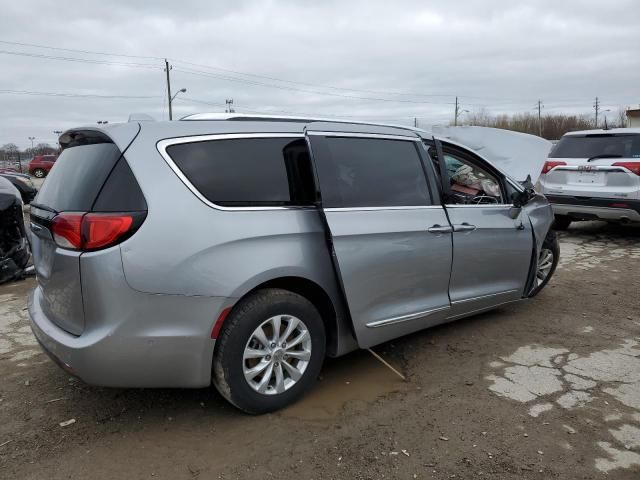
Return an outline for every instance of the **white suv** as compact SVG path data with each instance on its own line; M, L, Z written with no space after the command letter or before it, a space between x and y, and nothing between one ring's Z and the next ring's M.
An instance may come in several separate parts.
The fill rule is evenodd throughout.
M640 128L621 128L619 129L578 131L565 134L554 148L543 168L540 180L542 190L554 209L556 229L566 229L573 220L600 220L623 223L640 222Z

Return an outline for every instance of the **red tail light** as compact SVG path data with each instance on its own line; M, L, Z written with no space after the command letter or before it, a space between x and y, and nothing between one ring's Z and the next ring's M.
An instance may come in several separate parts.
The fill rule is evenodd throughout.
M52 225L52 232L54 240L58 246L65 248L80 250L82 246L81 229L82 219L84 215L83 213L74 214L60 214L53 218Z
M115 244L117 240L127 233L133 224L133 217L128 215L96 214L92 213L84 216L82 228L85 240L84 249L88 250L102 248Z
M109 247L118 243L132 234L142 222L145 216L135 213L126 213L122 214L112 213L105 214L101 213L63 213L56 216L52 221L52 231L55 242L60 247L78 250L94 250Z
M542 169L541 173L544 174L548 173L549 171L558 166L566 165L566 162L562 161L555 161L547 160L544 165Z
M640 176L640 162L616 162L611 165L613 166L617 166L625 168L629 170L635 174Z

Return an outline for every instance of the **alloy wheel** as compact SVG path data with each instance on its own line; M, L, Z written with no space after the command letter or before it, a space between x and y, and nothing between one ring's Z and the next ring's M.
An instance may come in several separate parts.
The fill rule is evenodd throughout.
M298 318L291 315L282 314L271 317L258 326L251 335L245 347L243 354L243 371L246 381L252 389L261 394L270 395L280 394L294 386L302 377L311 359L311 337L307 326Z
M545 281L549 274L553 266L554 258L554 254L552 250L545 248L543 248L540 253L537 269L536 278L536 285L539 286Z

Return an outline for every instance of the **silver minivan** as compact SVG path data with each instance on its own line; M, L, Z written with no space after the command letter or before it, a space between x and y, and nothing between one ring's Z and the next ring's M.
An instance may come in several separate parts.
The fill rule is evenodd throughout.
M553 216L548 202L523 178L511 178L499 165L527 167L513 158L532 156L544 163L548 150L547 143L521 144L508 155L500 150L515 134L473 130L479 140L506 139L468 149L455 140L455 132L438 136L408 128L310 119L201 114L170 122L144 121L68 130L59 138L63 151L31 207L31 236L38 285L28 301L32 328L43 349L65 370L92 385L123 387L207 387L213 381L223 397L250 414L272 411L295 401L314 383L326 355L335 357L429 327L531 297L549 281L559 258L558 242L549 231ZM541 163L530 168L539 172Z

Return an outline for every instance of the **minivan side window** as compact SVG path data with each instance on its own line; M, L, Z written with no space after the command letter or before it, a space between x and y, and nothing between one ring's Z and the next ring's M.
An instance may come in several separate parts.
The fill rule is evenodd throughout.
M411 141L373 138L344 137L327 137L322 140L324 154L318 163L318 173L322 187L322 202L325 207L378 207L421 206L430 205L431 201L424 172L415 142Z
M447 202L451 204L469 204L473 205L494 204L501 204L505 203L504 196L501 189L499 180L493 175L489 173L484 169L463 157L446 150L445 149L444 156L446 167L450 181L451 196Z
M171 145L166 148L167 153L193 186L210 202L223 206L308 206L313 204L315 197L314 178L307 146L304 139L286 138L242 138L201 141Z

